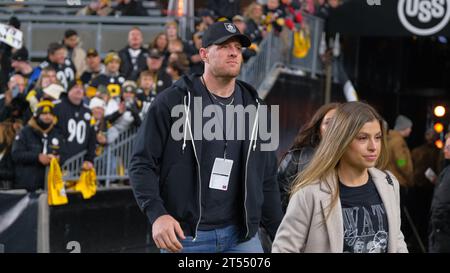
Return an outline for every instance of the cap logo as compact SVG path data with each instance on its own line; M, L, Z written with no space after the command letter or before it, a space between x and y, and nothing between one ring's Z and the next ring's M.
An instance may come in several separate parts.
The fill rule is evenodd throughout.
M224 25L227 31L231 33L236 33L236 29L234 25L230 23L224 23Z

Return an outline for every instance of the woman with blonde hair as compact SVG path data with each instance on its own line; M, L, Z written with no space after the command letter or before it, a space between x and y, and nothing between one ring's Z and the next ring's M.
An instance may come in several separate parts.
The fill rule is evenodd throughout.
M382 171L387 161L386 129L382 124L382 117L370 105L360 102L348 102L338 107L333 119L307 168L295 179L289 204L284 218L278 230L272 247L272 252L353 252L355 243L361 244L357 252L408 252L403 235L400 229L400 206L398 181L392 174Z

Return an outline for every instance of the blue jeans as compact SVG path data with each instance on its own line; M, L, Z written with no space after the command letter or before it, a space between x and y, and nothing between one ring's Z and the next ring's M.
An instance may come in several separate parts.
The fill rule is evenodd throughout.
M248 241L243 242L239 242L240 235L242 234L240 229L235 226L228 226L223 228L206 231L197 230L197 239L193 242L193 236L186 236L186 240L181 240L181 244L183 245L182 253L264 253L258 236L256 235ZM165 253L168 251L161 250L161 253Z

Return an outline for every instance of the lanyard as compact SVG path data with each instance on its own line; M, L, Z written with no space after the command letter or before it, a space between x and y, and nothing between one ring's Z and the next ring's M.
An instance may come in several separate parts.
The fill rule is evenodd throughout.
M218 100L209 90L203 77L203 75L202 74L201 78L204 86L207 92L208 96L210 100L214 106L218 106L221 110L221 107L216 104L212 96L222 105L226 107L232 105L232 104L234 101L234 96L230 104L224 104L219 101ZM224 159L226 159L227 149L227 138L226 129L227 125L225 123L225 129L223 125L223 120L222 123L219 119L219 123L221 127L223 135L224 145ZM215 111L215 115L217 116L217 114Z

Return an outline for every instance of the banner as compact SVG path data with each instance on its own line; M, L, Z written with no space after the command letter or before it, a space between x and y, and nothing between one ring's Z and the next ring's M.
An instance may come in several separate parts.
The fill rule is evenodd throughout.
M329 31L364 36L411 36L409 35L424 36L441 35L446 36L450 36L450 28L449 24L450 16L450 0L351 0L344 3L338 8L330 10L330 15L328 18Z
M9 192L5 191L0 193L0 252L9 253L33 253L37 252L37 236L38 214L38 202L39 194L33 193L24 193L15 191Z
M11 26L3 24L0 24L0 41L5 43L14 48L18 49L22 48L23 40L23 35L22 31Z

